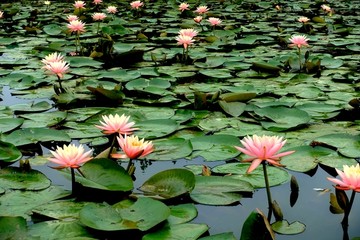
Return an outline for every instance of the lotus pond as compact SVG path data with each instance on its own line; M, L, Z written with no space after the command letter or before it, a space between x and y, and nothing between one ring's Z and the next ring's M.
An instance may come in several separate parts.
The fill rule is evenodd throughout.
M360 239L359 196L334 187L327 177L337 178L336 169L356 165L360 158L360 64L360 34L359 1L268 1L248 0L188 1L188 9L179 10L180 1L144 1L142 6L132 9L129 1L85 1L85 8L75 8L72 1L2 1L0 5L0 86L2 90L0 108L0 239L192 239L213 240L222 239ZM138 159L113 159L110 154L121 151L111 137L96 127L105 115L128 115L138 129L133 134L152 143L155 151ZM287 140L282 151L295 151L281 159L282 168L264 164L247 174L250 164L242 161L248 157L235 148L245 136L277 136ZM70 143L85 146L93 151L93 159L83 164L78 170L49 168L57 166L48 160L55 149ZM70 69L61 73L49 74L41 60L55 51L63 56ZM73 31L68 26L68 15L74 15L85 24L85 31ZM176 39L181 29L194 29L198 33L190 39ZM291 36L306 37L308 43L298 47L289 45ZM93 13L106 13L106 19L93 20ZM274 201L269 207L267 179ZM207 12L196 13L198 6L207 6ZM108 6L116 6L117 12L109 13ZM341 224L347 215L348 225ZM273 215L264 216L271 208Z

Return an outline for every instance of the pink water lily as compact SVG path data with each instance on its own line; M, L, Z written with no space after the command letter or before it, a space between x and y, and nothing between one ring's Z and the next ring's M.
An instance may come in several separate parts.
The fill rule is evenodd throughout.
M305 23L309 22L311 20L309 18L305 17L299 17L298 20L298 22Z
M111 14L115 14L117 11L117 7L113 6L108 6L106 10L107 12Z
M288 45L291 47L296 47L298 48L309 46L308 43L309 39L304 35L295 35L293 36L288 40L292 43Z
M181 29L178 33L180 34L178 35L188 36L192 38L196 36L197 36L198 32L198 31L192 28L187 28L189 29Z
M211 16L208 20L208 22L209 22L211 26L216 26L220 25L222 21L218 18L212 17Z
M179 6L179 10L182 12L186 10L189 10L189 4L187 3L181 3Z
M50 153L54 156L50 158L47 159L50 161L60 165L59 167L55 167L55 168L60 169L69 167L72 168L79 168L81 164L86 162L92 159L91 154L92 156L92 150L86 151L82 145L76 146L73 144L69 144L68 146L64 145L62 149L59 145L55 151L50 151Z
M121 134L117 139L120 147L124 153L125 154L112 154L111 156L114 158L125 158L136 159L142 157L144 157L152 152L153 152L154 148L152 141L145 141L144 139L140 139L136 136L132 135L133 136L129 136L125 135L124 138Z
M178 35L176 38L178 46L179 45L183 45L184 49L185 49L189 48L187 47L193 44L194 40L192 37L184 35Z
M67 21L70 22L75 20L79 20L77 16L75 15L68 15L67 17Z
M106 14L104 13L95 13L91 15L93 16L92 17L94 21L101 21L105 19L106 18Z
M202 16L198 16L193 19L196 23L200 23L202 21L203 17Z
M93 0L93 2L96 6L97 5L102 3L102 0Z
M41 60L42 63L47 64L54 62L64 61L62 60L64 60L64 56L62 54L55 52L50 54L46 56L45 57L45 58Z
M331 178L326 178L330 181L336 184L335 188L342 190L353 190L357 192L360 192L360 165L358 164L356 165L351 166L345 165L343 167L343 171L339 170L340 169L335 169L341 179Z
M248 136L244 138L244 139L240 141L244 147L235 146L239 151L252 157L242 161L245 162L252 162L250 166L247 171L248 174L258 167L261 163L265 161L273 165L278 166L284 166L280 164L280 157L286 156L291 154L296 151L290 151L278 153L286 142L282 137L274 136L264 136L266 135L261 136L253 135L252 137Z
M96 127L102 130L104 134L112 134L116 133L121 134L125 134L129 135L133 133L133 131L138 130L138 128L134 128L132 127L136 124L133 122L129 122L130 116L127 116L123 114L120 116L117 114L113 115L112 114L108 115L103 115L102 117L103 121L100 121L101 125L96 125Z
M204 14L208 12L209 10L210 9L206 6L205 5L197 7L198 8L194 11L199 14Z
M52 74L59 76L57 77L59 78L63 78L64 74L68 72L69 66L69 64L67 62L63 61L59 61L57 62L50 62L44 66L45 69Z
M85 23L84 23L80 20L74 20L72 21L68 24L67 25L68 29L72 32L76 32L78 34L84 32L85 32Z
M84 9L86 4L84 1L75 1L76 2L72 5L76 8L79 9Z
M139 1L134 1L130 3L131 8L133 9L137 9L141 8L144 4L143 2Z

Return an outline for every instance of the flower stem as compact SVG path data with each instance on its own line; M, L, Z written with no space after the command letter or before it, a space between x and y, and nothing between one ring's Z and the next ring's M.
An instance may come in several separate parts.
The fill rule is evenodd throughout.
M76 192L76 188L75 184L76 186L75 179L75 175L74 168L69 168L71 169L71 173L72 185L72 194L74 195Z
M116 138L116 136L117 135L113 134L113 137L109 152L107 157L109 158L111 153L112 153L112 149L113 150Z
M302 70L301 57L301 49L299 46L298 50L299 60L299 66L300 72Z
M343 240L347 240L349 239L348 230L348 220L351 209L354 201L355 195L356 192L353 189L350 199L349 204L345 210L344 217L341 223L342 224L343 232Z
M269 210L268 212L268 216L267 218L269 222L270 222L272 214L273 209L272 206L272 199L271 195L269 182L267 172L266 163L265 160L262 164L263 166L263 170L265 182L267 195L268 205Z

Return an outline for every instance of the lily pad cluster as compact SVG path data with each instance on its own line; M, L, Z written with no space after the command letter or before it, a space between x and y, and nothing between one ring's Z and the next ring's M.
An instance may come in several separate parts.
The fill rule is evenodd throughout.
M4 12L0 22L0 87L2 91L0 109L0 233L6 238L37 238L53 234L66 239L95 239L100 235L110 237L130 233L133 239L171 239L182 237L193 239L234 239L232 232L204 237L209 227L205 224L191 223L198 213L194 203L212 205L238 204L241 198L264 186L262 172L245 173L248 165L238 162L243 158L234 147L242 137L255 134L279 135L287 138L289 150L296 150L294 154L284 157L282 162L288 170L302 172L314 171L319 166L337 167L356 164L360 156L359 118L360 114L358 43L360 21L355 2L340 1L330 4L335 13L330 16L321 10L321 1L289 1L278 5L254 0L234 1L207 1L210 10L205 16L222 18L222 24L213 29L205 20L200 24L193 20L198 1L189 0L191 10L180 12L176 1L146 1L141 11L131 12L129 2L105 1L98 6L87 0L85 10L78 13L69 2L53 1L48 6L41 3L2 1L0 10ZM81 167L84 176L77 176L77 183L88 196L102 196L106 199L74 199L67 190L53 184L43 173L30 167L45 164L49 149L53 149L59 144L78 141L101 153L111 142L94 126L106 114L129 114L139 128L136 135L154 141L155 151L146 157L146 161L157 162L184 159L195 162L183 168L159 172L140 185L141 194L134 189L134 181L120 164L105 158L92 160ZM59 94L54 91L56 77L47 75L42 69L41 59L52 52L61 52L69 62L70 70L62 80L64 91ZM77 14L86 24L86 31L80 35L81 51L72 56L75 49L75 36L67 31L66 14ZM181 28L194 28L199 32L189 49L186 63L181 61L182 47L177 45L175 38ZM299 57L294 50L288 47L288 39L295 34L306 34L309 39L309 47L304 49L303 70L298 67ZM278 168L269 168L270 183L275 186L289 181L290 173ZM100 25L91 19L92 12L103 11L109 4L118 6L119 12L106 18ZM289 224L285 220L275 223L276 232L286 235ZM200 175L202 167L198 161L211 165L212 176ZM295 20L303 14L311 20L306 25ZM249 219L257 223L258 213L251 213ZM29 225L31 218L41 218L38 223ZM62 171L63 176L70 178L70 172ZM302 225L295 222L293 226L303 229ZM251 234L241 239L251 239ZM14 166L21 161L21 167ZM177 204L181 199L186 203Z

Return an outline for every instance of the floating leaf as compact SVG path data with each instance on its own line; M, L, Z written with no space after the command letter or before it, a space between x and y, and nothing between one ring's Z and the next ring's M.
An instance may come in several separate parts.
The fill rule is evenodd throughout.
M313 139L317 142L323 143L334 147L342 154L347 157L356 158L360 157L360 135L354 135L343 133L337 133L335 134L331 134L322 136L315 139Z
M21 160L22 155L21 151L14 145L10 143L1 141L0 142L0 165L4 164L1 162L8 163L10 163L8 164L18 161L20 158Z
M292 222L290 225L288 221L284 220L280 221L278 221L272 224L271 226L273 230L277 233L281 234L290 235L299 234L305 231L306 226L302 223L298 221Z
M163 228L155 232L146 234L142 239L143 240L166 240L179 239L196 240L208 230L208 226L204 224L199 224L185 223L187 224L182 224L170 225Z
M237 102L233 102L219 101L219 104L220 106L225 112L234 117L238 117L239 116L245 111L246 105L245 103Z
M51 182L44 174L36 170L32 170L24 171L23 169L16 167L8 167L0 170L0 186L7 189L26 190L40 190L50 187Z
M80 210L87 204L89 203L85 202L81 202L75 201L72 199L68 200L64 200L54 201L44 204L33 209L32 208L32 212L40 216L46 216L46 217L60 220L73 219L78 219Z
M172 133L178 129L178 124L175 120L169 119L156 119L152 120L149 120L141 121L137 123L137 127L139 127L140 131L137 131L137 135L142 138L151 139L162 137L168 135Z
M196 182L194 190L191 192L190 196L194 201L202 204L213 205L227 205L235 203L240 201L242 197L241 192L253 192L253 188L252 185L245 181L234 179L228 177L214 176L196 176Z
M154 152L146 157L152 160L174 160L187 157L187 156L191 154L192 150L192 146L189 140L186 140L182 138L176 138L172 139L164 139L157 141L156 139L153 143L156 147Z
M266 228L268 223L266 218L265 220L261 214L261 213L253 211L248 217L245 221L242 228L240 240L253 240L255 239L260 240L264 240L269 239L269 234L273 240L274 238L275 240L274 234L271 229Z
M113 231L134 229L138 229L142 231L148 230L165 220L170 216L170 210L166 205L159 201L148 198L139 198L137 201L129 206L124 207L121 202L112 206L105 204L100 204L90 203L83 208L80 212L80 222L91 228L106 231Z
M167 220L168 220L169 224L173 225L176 224L180 224L188 222L194 219L197 215L197 210L194 204L189 203L187 204L182 204L171 206L169 206L171 212L170 215Z
M139 189L147 194L152 194L150 195L158 196L164 199L167 199L177 197L181 195L190 192L194 188L195 184L195 178L194 174L190 171L185 169L170 169L158 173L154 175L144 182L142 186Z
M0 118L0 132L5 133L14 129L20 126L21 126L24 121L24 119L20 118Z
M27 225L26 220L22 217L1 216L0 217L0 235L1 239L26 239L27 233Z

